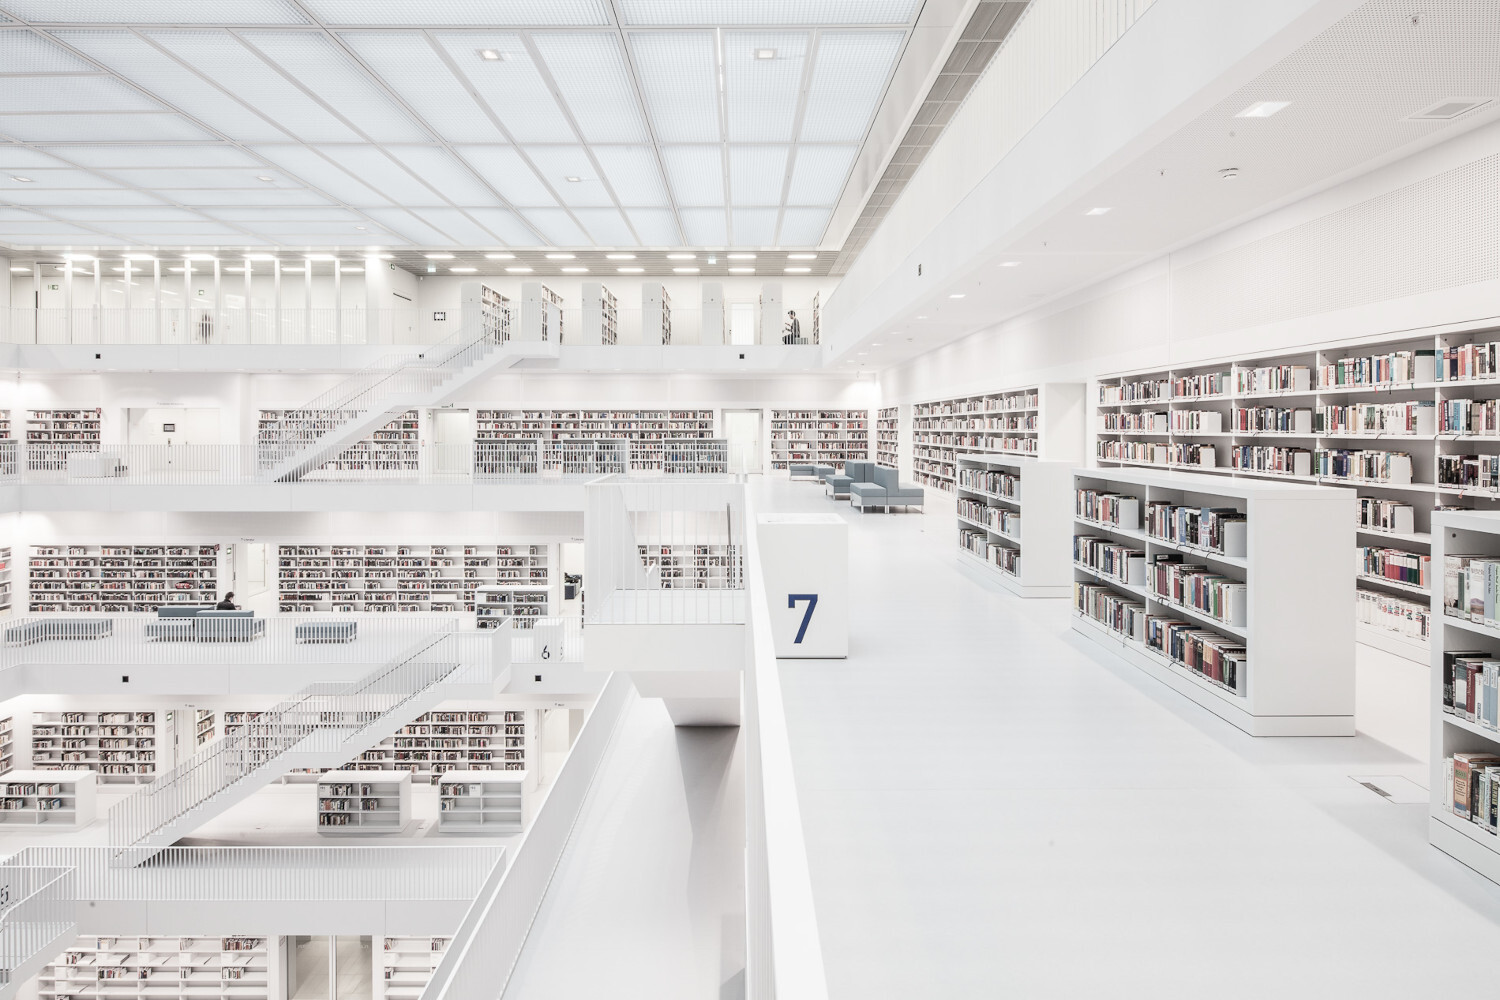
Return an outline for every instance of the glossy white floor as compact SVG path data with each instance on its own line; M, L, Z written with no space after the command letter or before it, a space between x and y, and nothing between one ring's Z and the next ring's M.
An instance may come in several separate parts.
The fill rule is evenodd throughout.
M952 516L937 502L928 515L863 515L824 497L817 485L771 478L759 487L761 510L841 510L851 523L852 637L848 661L783 661L783 681L829 986L835 1000L943 998L1412 997L1435 995L1454 980L1455 947L1485 955L1500 944L1500 889L1426 845L1425 805L1384 798L1354 779L1374 779L1401 798L1422 799L1426 776L1419 761L1373 738L1254 740L1070 630L1067 600L1021 600L959 572ZM1417 668L1361 650L1359 712L1404 747L1422 747L1425 710L1392 703L1426 691Z

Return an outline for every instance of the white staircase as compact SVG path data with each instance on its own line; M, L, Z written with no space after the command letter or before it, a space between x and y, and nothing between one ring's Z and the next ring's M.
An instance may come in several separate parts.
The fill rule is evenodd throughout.
M556 343L499 341L491 328L465 322L459 335L416 354L389 355L351 376L295 411L296 417L281 421L272 434L259 440L259 469L272 482L294 481L332 459L410 409L439 406L455 397L475 380L497 370L528 363L537 364L556 360L560 355Z
M428 637L357 682L312 684L246 726L243 731L214 742L117 804L109 813L109 842L120 864L139 864L206 821L293 769L338 768L446 699L491 692L509 663L510 628L460 633L450 621L445 631Z

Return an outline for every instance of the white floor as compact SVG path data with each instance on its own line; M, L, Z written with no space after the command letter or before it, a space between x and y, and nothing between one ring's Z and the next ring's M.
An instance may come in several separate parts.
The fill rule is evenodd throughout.
M1415 665L1361 647L1357 707L1361 736L1344 739L1252 739L1070 630L1067 600L1022 600L959 573L952 513L862 515L823 497L817 485L770 479L759 487L761 510L842 510L851 524L852 642L847 661L783 661L783 680L830 993L835 1000L926 997L1118 998L1423 997L1445 992L1465 954L1490 954L1500 942L1500 889L1426 844L1425 804L1408 802L1425 784L1426 672ZM1358 782L1359 777L1398 791L1388 800Z

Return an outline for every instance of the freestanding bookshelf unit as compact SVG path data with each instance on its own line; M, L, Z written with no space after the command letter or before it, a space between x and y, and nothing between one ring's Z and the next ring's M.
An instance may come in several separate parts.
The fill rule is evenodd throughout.
M1495 619L1493 574L1475 567L1473 557L1500 565L1500 513L1455 510L1432 512L1433 589L1431 610L1433 621L1430 668L1431 724L1429 839L1433 845L1495 882L1500 882L1500 839L1488 821L1500 785L1478 760L1473 772L1454 782L1455 754L1466 758L1465 771L1473 755L1500 755L1500 620ZM1464 806L1469 796L1483 792L1484 816L1476 816ZM1483 584L1488 582L1488 606Z
M9 826L31 826L44 825L56 828L77 828L89 825L95 818L96 775L90 771L59 772L53 771L22 770L8 772L0 780L0 823Z
M966 455L958 458L956 503L961 564L980 571L1022 597L1066 597L1071 593L1073 578L1070 568L1073 526L1069 512L1072 506L1073 466L1069 463L1000 456Z
M522 832L524 824L525 792L527 772L523 771L451 771L442 775L439 782L439 832L455 834L503 835Z
M912 472L917 483L950 493L954 493L957 457L970 454L1008 454L1032 457L1047 461L1077 462L1082 459L1085 389L1083 383L1050 383L917 403L912 410Z
M411 771L336 771L327 773L317 784L317 821L319 835L363 835L400 833L411 820Z
M1080 469L1075 471L1074 627L1240 729L1257 736L1345 736L1354 734L1354 579L1347 569L1347 553L1353 541L1356 504L1351 490L1146 470Z

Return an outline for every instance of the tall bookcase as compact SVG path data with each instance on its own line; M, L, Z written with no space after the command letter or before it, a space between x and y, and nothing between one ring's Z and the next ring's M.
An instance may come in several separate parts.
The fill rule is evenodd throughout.
M575 440L624 439L634 442L662 442L676 440L705 440L714 438L715 414L713 409L582 409L512 410L487 408L476 411L475 441L480 442L531 440L549 441L566 439Z
M618 299L600 282L584 282L581 287L582 302L580 343L584 345L610 346L618 344L619 332Z
M461 544L286 544L278 546L278 609L285 613L368 612L475 612L475 592L480 586L523 585L529 590L550 592L551 577L548 545Z
M771 457L773 469L786 470L790 464L805 462L830 465L840 469L849 460L868 460L871 453L869 431L870 415L867 409L777 409L772 411L771 434Z
M101 409L96 407L67 409L29 409L26 420L27 468L32 471L65 471L67 467L67 452L71 450L98 450L101 440ZM49 448L54 445L68 447Z
M1451 507L1500 510L1500 346L1491 330L1419 336L1395 335L1279 353L1232 356L1186 366L1128 372L1099 379L1094 448L1099 465L1181 467L1228 476L1264 478L1353 486L1361 498L1356 554L1358 640L1421 663L1428 662L1428 636L1432 624L1425 596L1433 511Z
M8 773L15 769L14 722L12 715L0 718L0 774Z
M427 713L342 768L328 774L343 775L351 772L410 771L415 777L436 785L443 774L452 771L524 771L527 767L527 723L524 709L434 711Z
M217 731L215 723L215 714L212 710L196 709L194 713L194 733L195 747L201 747L215 738Z
M1430 667L1430 766L1429 841L1437 847L1495 882L1500 882L1500 839L1490 821L1500 788L1500 772L1484 770L1500 766L1500 623L1494 604L1495 581L1500 578L1500 513L1456 510L1432 514L1432 555L1436 570L1432 601L1433 622ZM1455 754L1464 762L1455 781Z
M31 761L33 770L92 770L105 782L135 782L152 780L156 773L156 713L152 711L61 712L36 710L32 717Z
M561 343L563 339L563 300L560 294L542 282L523 282L521 296L521 313L519 329L514 338L525 341Z
M39 1000L70 1000L74 998L162 998L166 1000L212 1000L271 1000L284 994L280 964L265 938L240 936L221 937L135 936L127 937L83 937L70 946L60 960L47 966L37 978Z
M540 618L547 614L549 603L549 593L545 585L517 584L488 585L477 587L474 592L475 626L480 629L498 628L508 619L513 619L517 628L529 628Z
M977 568L1021 597L1068 597L1074 580L1069 567L1074 528L1069 513L1073 492L1073 465L1063 462L1045 462L1019 457L965 455L958 457L956 510L961 565Z
M671 298L664 286L654 283L644 283L641 291L642 313L641 324L643 345L671 345L672 338Z
M877 425L876 460L878 464L891 468L899 468L899 407L887 407L877 410Z
M376 478L382 473L401 474L416 472L420 467L420 420L418 410L408 410L370 435L321 465L306 478L316 478L319 472L360 472ZM285 432L299 434L330 429L354 415L357 411L261 409L259 415L259 435L263 449Z
M34 545L29 558L28 601L30 612L149 612L166 603L211 604L219 599L220 574L226 554L233 548L212 544L130 545L111 544L88 545Z
M0 546L0 617L9 615L13 607L13 579L12 548L8 546Z
M381 964L376 979L375 996L384 1000L418 1000L447 951L452 939L445 937L384 937L382 950L376 960Z
M656 569L662 589L736 589L743 585L743 555L738 546L727 544L709 544L685 545L639 545L639 552L644 566Z
M1354 533L1354 491L1165 471L1081 469L1075 471L1074 627L1233 725L1255 736L1354 735L1354 582L1345 561Z
M1005 454L1032 457L1047 461L1078 462L1082 457L1081 449L1085 423L1084 400L1086 391L1083 383L1050 383L915 403L912 417L913 475L919 483L945 492L954 493L958 456L974 454Z

